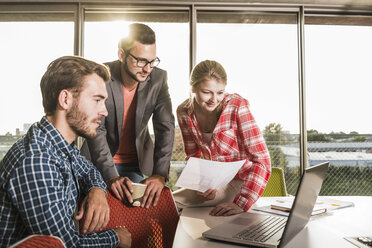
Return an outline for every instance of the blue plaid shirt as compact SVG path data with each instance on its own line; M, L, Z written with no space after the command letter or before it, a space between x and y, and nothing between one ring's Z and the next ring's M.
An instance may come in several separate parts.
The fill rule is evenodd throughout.
M98 170L80 154L74 143L70 145L49 121L44 116L40 122L33 125L29 130L26 136L15 143L0 163L0 247L6 247L31 234L38 234L53 235L61 238L67 247L116 247L119 241L117 235L112 229L99 233L93 233L85 235L80 235L75 228L73 220L74 211L79 194L79 181L86 192L92 188L100 188L106 191L106 186Z

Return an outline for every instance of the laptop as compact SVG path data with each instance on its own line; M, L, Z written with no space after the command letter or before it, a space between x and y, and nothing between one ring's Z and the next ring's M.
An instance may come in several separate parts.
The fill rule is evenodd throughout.
M246 212L241 214L232 220L226 222L207 231L202 234L203 237L210 239L248 245L258 247L283 247L289 243L306 225L310 218L328 168L330 162L326 162L306 169L302 177L288 218L280 216Z

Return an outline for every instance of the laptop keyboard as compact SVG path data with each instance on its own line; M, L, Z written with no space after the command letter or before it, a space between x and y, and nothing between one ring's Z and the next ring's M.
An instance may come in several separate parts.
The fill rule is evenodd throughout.
M276 216L268 216L268 217L260 222L256 225L247 229L246 229L232 237L234 238L246 240L253 241L265 242L266 241L276 233L284 228L287 220L287 218L280 217Z
M367 246L372 247L372 237L358 237L357 240Z

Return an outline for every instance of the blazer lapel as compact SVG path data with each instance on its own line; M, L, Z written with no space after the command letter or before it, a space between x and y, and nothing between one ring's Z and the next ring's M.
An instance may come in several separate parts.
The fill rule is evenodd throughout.
M115 63L111 70L112 77L111 80L112 80L111 84L113 100L116 111L114 111L116 114L117 125L119 137L121 137L121 133L122 129L124 112L124 102L123 91L122 87L121 78L120 65L121 65L120 61L116 61L119 63Z
M150 78L149 76L146 80L146 81L139 83L139 85L137 91L137 105L136 110L135 127L136 137L138 137L139 132L141 129L141 125L144 114L145 109L148 95L149 87L150 83Z

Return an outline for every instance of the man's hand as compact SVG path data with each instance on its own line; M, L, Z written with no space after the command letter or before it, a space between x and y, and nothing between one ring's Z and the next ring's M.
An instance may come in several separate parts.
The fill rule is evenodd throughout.
M125 177L114 177L107 182L108 187L111 193L118 199L124 202L125 196L131 204L133 201L131 194L133 191L132 182L129 178Z
M243 209L236 204L232 202L225 202L227 203L222 203L216 206L210 213L210 215L215 216L227 216L237 214L243 212Z
M144 194L142 202L141 207L145 207L148 208L151 204L153 201L153 206L156 206L163 188L164 188L165 183L165 179L163 176L157 175L153 175L148 178L142 181L141 183L148 185Z
M131 237L131 233L124 227L118 227L113 229L116 233L119 239L119 243L118 247L123 248L127 248L131 247L131 241L132 241Z
M201 199L202 200L204 201L211 200L215 199L217 190L215 189L209 189L203 193L201 192L197 192L197 194Z
M88 195L84 199L78 213L76 217L75 216L76 220L81 220L85 215L84 223L82 223L83 227L83 234L90 232L97 232L103 229L108 224L109 220L109 214L110 210L107 202L105 190L104 192L102 189L94 188L89 191Z

